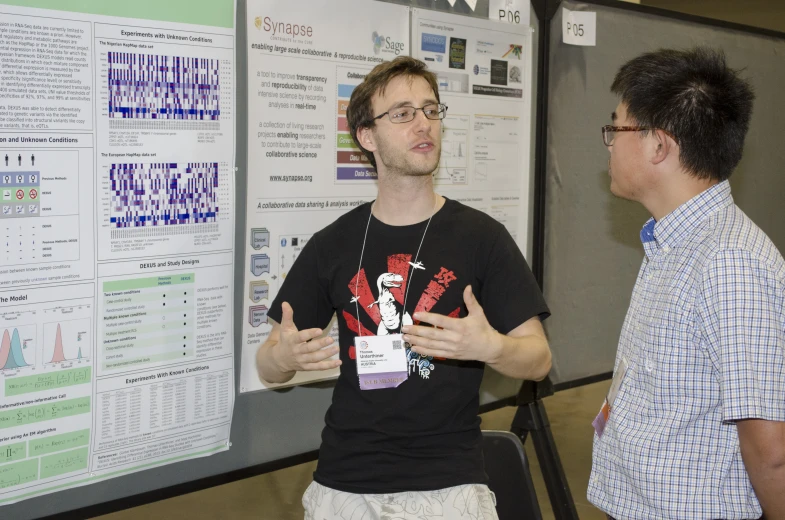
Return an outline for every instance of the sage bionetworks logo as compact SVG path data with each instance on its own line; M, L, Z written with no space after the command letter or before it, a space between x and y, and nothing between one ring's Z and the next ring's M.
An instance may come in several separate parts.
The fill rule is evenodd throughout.
M372 35L372 39L374 44L374 52L375 54L379 54L381 49L384 42L384 37L378 34L378 32L374 31Z
M381 35L375 30L372 35L372 40L374 43L374 53L378 54L381 52L393 54L397 56L401 54L404 50L404 43L394 41L389 37L385 37Z

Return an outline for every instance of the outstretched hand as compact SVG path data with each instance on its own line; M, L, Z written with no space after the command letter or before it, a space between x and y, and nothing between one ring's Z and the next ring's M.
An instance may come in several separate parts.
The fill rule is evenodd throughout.
M333 344L333 339L328 336L320 338L324 331L317 328L308 329L300 331L294 324L293 309L286 301L282 303L282 317L279 332L279 340L273 349L273 355L280 368L286 372L327 370L340 366L342 361L329 359L340 351L338 346L329 347Z
M470 285L465 288L463 295L468 314L465 318L453 318L439 314L424 312L414 314L414 320L434 325L432 327L417 325L407 325L403 327L404 339L412 346L412 350L421 355L448 359L481 361L492 364L499 355L502 348L501 335L489 324L481 306L474 296Z

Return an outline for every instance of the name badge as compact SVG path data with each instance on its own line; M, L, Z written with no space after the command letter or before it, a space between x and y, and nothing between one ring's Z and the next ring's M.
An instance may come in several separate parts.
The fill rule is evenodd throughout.
M600 411L592 423L596 433L601 439L611 414L612 408L625 377L629 365L625 357L620 360L620 361L615 373L608 393Z
M607 399L608 404L612 408L627 371L628 365L626 358L622 357L617 368L613 378L612 383L608 392Z
M383 336L359 336L355 338L356 361L359 379L359 385L362 390L369 390L385 388L393 388L398 386L408 378L408 363L402 333Z

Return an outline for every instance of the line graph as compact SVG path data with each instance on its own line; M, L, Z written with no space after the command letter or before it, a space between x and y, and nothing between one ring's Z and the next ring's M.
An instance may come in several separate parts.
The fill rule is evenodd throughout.
M35 365L36 331L36 325L18 325L3 329L2 338L0 341L0 370L4 371L11 370L15 370Z
M43 330L43 356L42 360L44 364L53 364L80 361L88 361L91 353L91 320L87 318L45 323Z

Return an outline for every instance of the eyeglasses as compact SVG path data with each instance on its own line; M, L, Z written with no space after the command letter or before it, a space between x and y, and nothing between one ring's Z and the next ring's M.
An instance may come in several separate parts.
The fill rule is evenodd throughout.
M619 126L607 125L602 127L603 142L605 146L612 146L614 141L616 132L631 132L654 130L656 129L652 127L632 126ZM678 143L678 139L668 131L662 130L662 131Z
M605 146L612 146L614 141L616 132L621 132L632 131L634 132L648 130L652 130L652 127L628 126L619 126L607 125L602 127L603 142Z
M378 120L386 115L392 123L398 124L402 123L406 123L414 120L417 111L421 110L426 118L430 120L442 120L446 116L446 112L448 108L445 104L428 104L420 108L409 106L399 107L374 117L372 121Z

